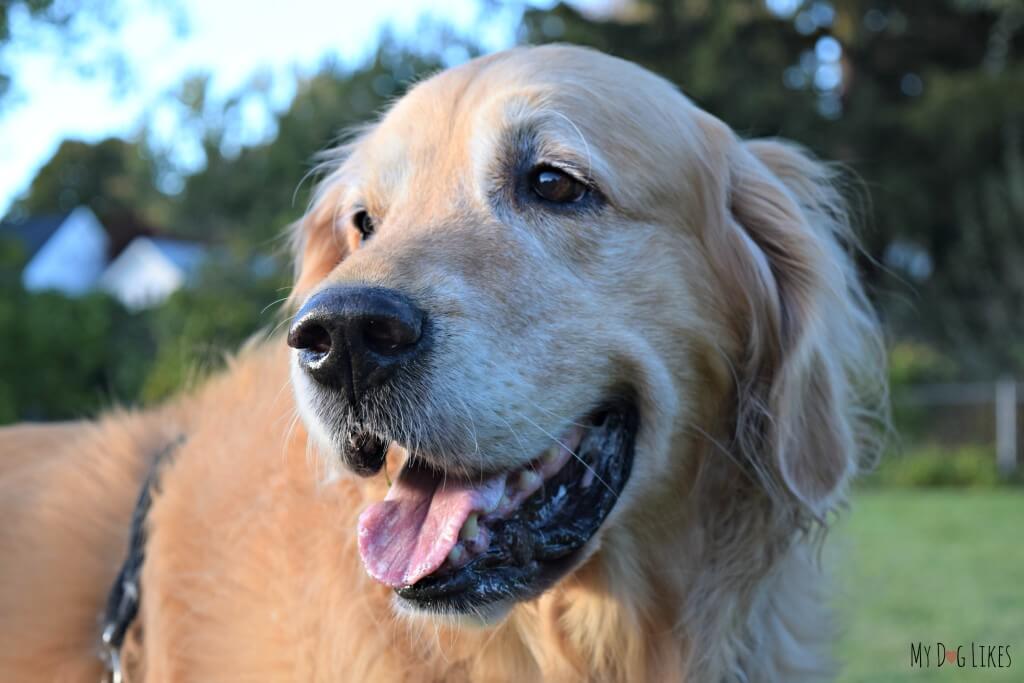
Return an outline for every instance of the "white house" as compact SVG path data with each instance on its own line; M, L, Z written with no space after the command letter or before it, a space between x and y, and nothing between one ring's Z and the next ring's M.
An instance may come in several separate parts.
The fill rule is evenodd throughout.
M110 264L99 278L98 286L118 299L129 310L141 310L161 303L176 290L185 285L198 269L205 255L205 249L198 244L170 239L141 236L135 238Z
M99 288L118 298L126 308L136 310L159 304L194 276L206 252L201 244L151 236L154 231L128 215L111 217L109 224L102 224L88 207L82 206L66 213L31 217L0 224L0 238L14 238L25 250L28 261L22 272L22 285L29 291L55 290L73 298Z
M28 247L35 250L22 273L23 286L29 291L56 290L70 296L78 296L91 290L107 265L110 239L105 229L90 209L82 206L65 215L45 217L25 222L23 231L28 239Z

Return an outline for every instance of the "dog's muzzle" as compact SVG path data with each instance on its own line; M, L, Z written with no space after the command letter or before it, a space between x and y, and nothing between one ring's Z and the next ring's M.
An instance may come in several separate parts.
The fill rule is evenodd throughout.
M288 335L288 344L297 350L298 365L317 385L338 395L352 414L358 415L369 393L379 389L403 369L409 369L426 348L427 316L407 296L393 289L362 286L339 286L325 289L310 297L297 314ZM342 446L342 458L352 470L363 476L375 474L383 465L388 443L369 435L349 434Z

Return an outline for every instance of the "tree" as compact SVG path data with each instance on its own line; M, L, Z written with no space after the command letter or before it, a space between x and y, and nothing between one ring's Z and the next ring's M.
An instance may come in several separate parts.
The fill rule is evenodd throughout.
M116 138L111 138L95 143L70 140L62 142L54 155L38 172L25 195L13 203L9 213L10 218L70 210L81 205L87 205L99 216L137 215L149 224L164 225L170 220L172 199L158 191L154 184L156 169L152 156L143 145Z
M350 128L371 118L391 99L399 96L416 77L439 67L439 61L404 50L386 39L373 58L362 67L348 71L328 61L316 75L300 83L293 101L277 120L275 137L270 143L242 148L237 154L225 154L223 142L230 132L223 126L208 127L203 143L207 162L204 169L188 177L173 220L186 233L211 236L226 244L234 244L243 250L251 250L255 244L266 251L285 227L302 214L311 184L310 177L318 154L339 141ZM223 111L206 117L219 121L231 121L231 112L247 94L243 93L225 104Z

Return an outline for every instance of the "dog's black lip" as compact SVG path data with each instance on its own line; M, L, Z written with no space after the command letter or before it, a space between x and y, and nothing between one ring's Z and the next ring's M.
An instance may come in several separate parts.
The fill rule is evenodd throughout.
M344 463L356 474L363 477L373 476L381 470L385 464L389 443L383 439L367 432L354 432L347 437L341 448L341 457Z
M487 552L457 570L435 572L413 585L395 589L396 594L406 602L421 610L444 613L463 613L500 601L531 599L542 593L577 564L584 546L604 524L630 476L639 421L634 402L615 401L594 412L594 425L584 437L578 452L596 469L597 478L583 494L565 496L555 510L557 486L573 486L586 468L577 460L572 460L510 518L492 522L492 540ZM596 458L587 456L596 449L595 438L602 439L601 446L614 445Z

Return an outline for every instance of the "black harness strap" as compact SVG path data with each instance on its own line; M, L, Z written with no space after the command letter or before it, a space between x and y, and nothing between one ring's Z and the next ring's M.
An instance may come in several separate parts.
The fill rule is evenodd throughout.
M147 475L132 514L127 552L117 576L108 594L102 621L102 650L101 657L107 668L106 675L103 680L112 683L122 683L123 674L120 654L125 638L137 615L141 598L140 576L145 555L145 546L147 538L146 519L152 502L152 492L158 485L159 474L163 465L180 445L186 440L182 435L158 451Z

